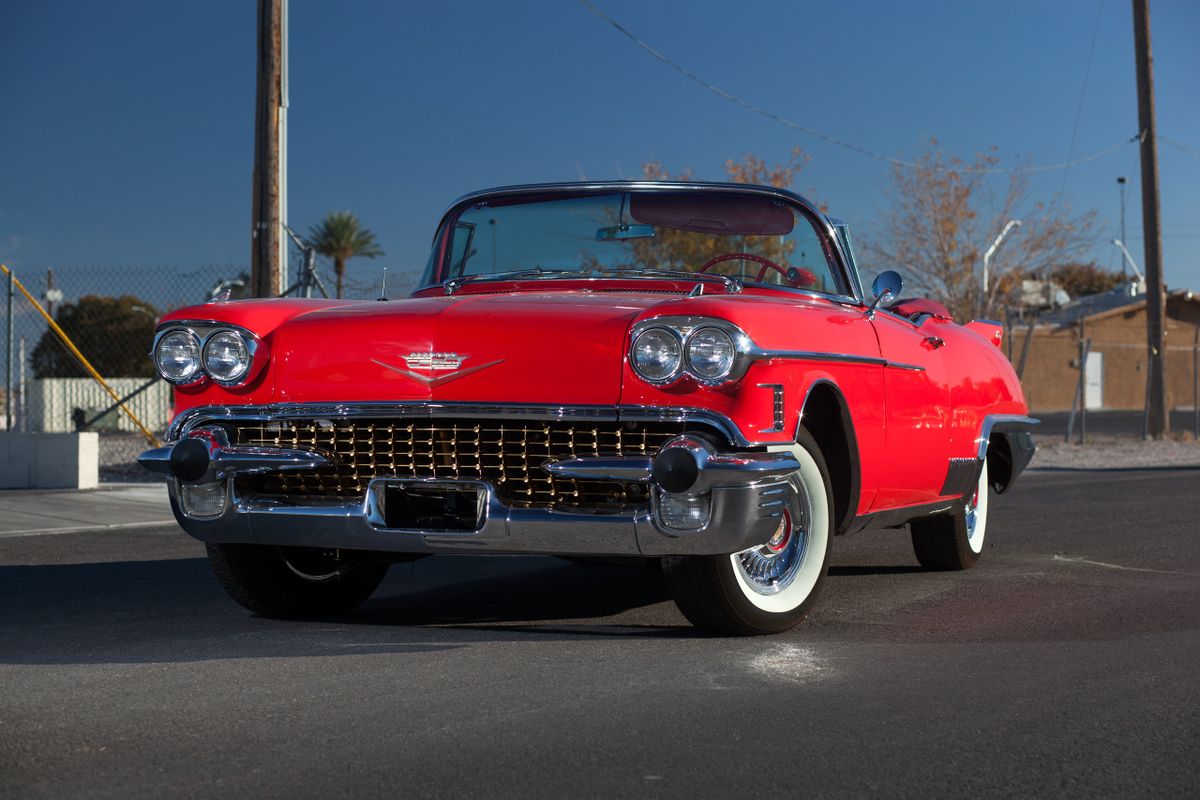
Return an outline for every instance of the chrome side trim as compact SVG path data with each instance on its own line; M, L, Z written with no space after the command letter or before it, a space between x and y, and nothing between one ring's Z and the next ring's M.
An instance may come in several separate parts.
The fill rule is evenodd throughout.
M987 415L984 419L979 437L976 441L977 447L977 458L981 461L986 458L988 443L993 432L1004 432L1008 431L1023 432L1031 431L1033 427L1040 424L1040 420L1025 415Z
M925 371L925 367L907 363L890 361L883 358L842 353L829 353L814 351L769 350L755 350L750 353L751 357L758 360L779 359L823 361L880 366L884 367L914 371Z
M785 350L771 350L757 349L751 352L751 357L757 360L782 359L793 360L828 361L836 362L880 366L888 366L887 360L883 358L842 353L830 353L815 351Z
M901 362L887 361L884 367L914 371L925 371L926 368L921 366Z

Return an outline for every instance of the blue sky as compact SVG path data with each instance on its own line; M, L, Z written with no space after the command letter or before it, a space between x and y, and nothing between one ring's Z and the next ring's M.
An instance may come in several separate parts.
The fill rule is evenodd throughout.
M863 232L884 208L888 165L803 135L710 94L647 54L575 2L419 3L291 1L290 222L301 231L332 209L351 209L376 233L388 256L377 263L351 262L351 273L366 277L384 263L401 270L421 267L437 217L454 197L485 186L539 181L633 177L647 160L717 179L725 159L749 152L780 162L798 144L812 157L796 185ZM58 266L248 264L253 129L255 5L247 0L196 3L0 1L0 259L27 274ZM596 5L685 67L751 102L876 152L911 157L931 135L963 157L996 144L1009 165L1023 157L1039 164L1081 157L1127 139L1137 131L1131 12L1127 0L1040 2L747 2L595 0ZM1151 0L1160 135L1200 152L1200 2ZM1200 289L1200 156L1163 143L1160 148L1167 284ZM1103 266L1120 266L1111 244L1119 220L1116 175L1131 177L1127 239L1140 263L1142 242L1136 147L1070 169L1064 185L1075 209L1096 208L1104 223L1091 256ZM1045 200L1064 186L1063 172L1034 176L1033 187ZM1094 57L1082 91L1095 30Z

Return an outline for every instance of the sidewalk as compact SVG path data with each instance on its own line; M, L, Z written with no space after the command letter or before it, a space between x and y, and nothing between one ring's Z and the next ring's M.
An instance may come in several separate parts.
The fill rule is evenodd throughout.
M0 490L0 538L32 535L121 528L134 528L176 524L169 505L165 484L125 484L118 487L84 491L70 490Z

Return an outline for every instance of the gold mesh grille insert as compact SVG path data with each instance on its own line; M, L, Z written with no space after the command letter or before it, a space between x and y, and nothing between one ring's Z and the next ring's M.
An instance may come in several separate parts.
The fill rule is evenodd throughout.
M564 508L619 508L645 501L644 487L634 483L553 477L541 467L548 461L581 456L653 456L666 441L684 431L684 423L462 419L421 417L390 419L289 420L274 422L250 422L225 425L232 445L281 447L318 451L331 458L332 464L319 470L275 473L238 478L238 489L266 495L344 498L361 498L370 480L379 477L485 480L494 485L500 500L509 506Z

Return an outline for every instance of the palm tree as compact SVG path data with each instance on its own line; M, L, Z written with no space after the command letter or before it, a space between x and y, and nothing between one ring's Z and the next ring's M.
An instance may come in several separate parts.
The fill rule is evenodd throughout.
M333 260L336 277L336 296L340 299L343 295L343 283L346 261L353 257L375 258L384 255L383 250L376 244L374 234L368 229L362 227L354 214L348 211L329 212L321 223L310 227L307 243L319 253Z

